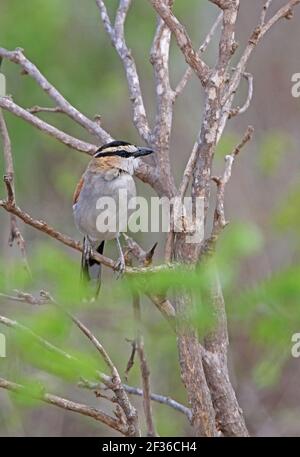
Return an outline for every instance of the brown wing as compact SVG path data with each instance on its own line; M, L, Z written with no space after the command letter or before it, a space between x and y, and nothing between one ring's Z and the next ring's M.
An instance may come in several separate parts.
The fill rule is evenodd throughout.
M76 187L75 191L73 195L73 205L76 204L79 198L80 193L84 183L84 177L82 176Z

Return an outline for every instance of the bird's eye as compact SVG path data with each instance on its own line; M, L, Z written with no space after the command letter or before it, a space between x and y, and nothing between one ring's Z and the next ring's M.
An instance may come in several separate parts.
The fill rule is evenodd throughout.
M124 150L120 151L120 153L121 157L128 158L132 156L132 153L125 150Z

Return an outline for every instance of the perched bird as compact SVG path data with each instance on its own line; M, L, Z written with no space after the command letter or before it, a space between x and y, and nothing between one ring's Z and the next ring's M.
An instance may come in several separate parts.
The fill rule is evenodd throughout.
M117 243L120 256L115 268L121 273L125 270L125 261L119 238L121 232L126 230L128 219L128 212L126 207L130 199L136 196L136 189L133 177L138 158L153 153L151 148L139 147L124 141L114 141L104 145L97 150L80 180L75 190L73 200L73 212L76 225L84 237L81 267L81 275L84 280L92 284L93 294L96 299L101 285L101 265L90 256L94 250L103 255L105 241L115 239ZM115 204L108 215L112 221L111 228L101 228L97 222L99 214L99 201L109 201L110 197ZM119 198L123 191L123 200ZM124 202L124 190L126 197Z

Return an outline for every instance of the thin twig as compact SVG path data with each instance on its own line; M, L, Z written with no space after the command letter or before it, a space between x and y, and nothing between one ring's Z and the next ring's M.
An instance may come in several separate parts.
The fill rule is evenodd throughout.
M228 87L222 101L223 104L231 95L235 93L239 85L240 80L245 70L247 64L255 48L260 41L271 28L279 21L284 18L289 19L293 16L293 10L299 3L300 5L300 0L290 0L273 15L268 21L263 24L259 24L255 29L249 39L248 44L245 49L237 65ZM264 10L265 4L262 11L262 16L264 21Z
M152 272L156 267L151 267L153 257L157 244L156 242L152 248L147 251L144 250L137 242L127 235L125 237L126 242L131 254L137 259L139 264L138 271L143 271L146 273ZM171 326L174 331L175 325L175 318L176 314L175 309L171 302L165 296L161 296L156 294L152 292L147 292L147 286L145 283L145 293L160 311L167 320ZM174 264L167 264L172 268Z
M91 120L69 103L57 89L52 85L32 62L26 58L22 49L18 48L13 51L9 51L3 48L0 48L0 57L5 58L21 66L25 73L31 76L46 93L62 110L66 114L72 119L83 127L92 134L105 143L111 140L111 136L95 122Z
M166 23L174 35L176 39L178 45L183 54L185 59L187 63L195 72L203 85L205 86L210 73L210 69L206 63L205 63L194 49L190 38L185 28L174 15L170 7L166 3L159 0L149 0L152 5L156 11Z
M122 385L121 378L117 369L104 347L92 332L76 317L68 313L73 321L77 326L87 337L96 348L109 369L111 373L112 383L112 389L116 396L118 403L124 412L127 420L128 428L128 436L140 436L138 424L138 417L136 409L132 405L129 400L127 395Z
M7 318L3 316L0 316L0 323L5 326L17 329L28 334L40 344L47 349L62 356L67 358L69 360L75 360L74 357L58 348L36 334L26 327L16 321ZM0 293L0 297L10 300L29 303L31 305L44 305L49 303L49 296L42 291L38 297L32 295L24 292L16 291L16 295L11 295ZM190 421L191 419L191 411L185 406L171 398L162 395L151 393L151 400L171 407L187 416ZM79 386L93 390L101 389L102 385L82 379L78 384ZM122 384L126 392L131 395L143 396L143 390L126 384ZM107 387L112 388L113 386L113 382L111 377L103 374L101 374L101 380Z
M72 361L76 360L74 357L59 348L58 348L43 338L38 335L30 329L22 324L14 320L8 318L4 316L0 316L0 324L4 325L7 327L16 329L29 336L39 343L41 346L52 352L68 359Z
M228 120L238 115L243 114L247 111L251 103L253 95L253 75L250 73L243 73L243 77L247 80L248 84L248 88L247 97L245 102L243 106L241 107L232 108L228 116Z
M96 348L110 371L111 375L111 387L115 394L119 405L123 410L127 420L128 429L127 434L130 436L139 436L138 422L138 418L136 410L131 404L125 391L122 386L121 379L117 369L104 347L91 331L76 317L67 311L54 300L48 292L41 291L39 298L36 298L30 294L19 292L16 297L8 296L4 294L0 294L4 298L14 299L32 304L40 304L51 303L56 305L60 311L61 311L74 322L77 327L82 331ZM45 340L41 338L29 329L20 324L15 321L12 321L0 315L0 323L19 329L37 340L48 349L57 352L57 348ZM65 352L58 350L60 355L67 356L70 360L70 356Z
M200 55L204 53L208 47L221 21L223 16L223 12L221 12L212 26L210 30L205 38L204 42L201 45L198 50L198 54ZM192 75L193 71L191 67L188 67L185 72L177 86L174 92L174 100L182 93L188 81Z
M173 118L173 91L170 84L169 57L171 37L171 32L162 18L158 15L156 30L150 52L150 61L153 67L155 80L156 102L156 113L154 126L152 130L153 146L157 152L154 156L155 162L159 171L160 180L166 183L169 195L174 194L176 189L174 180L172 175L170 161L170 140ZM173 0L164 0L162 1L171 9L173 4Z
M127 340L131 345L131 353L128 361L126 367L125 373L125 377L126 381L128 380L128 376L130 371L134 365L136 350L136 342L135 340L131 341L132 340Z
M201 251L200 258L204 255L211 254L214 252L217 241L223 229L228 225L228 221L226 221L224 206L225 194L225 188L231 177L232 169L235 160L237 156L245 145L250 141L253 135L254 130L252 126L249 126L243 137L241 142L237 145L231 154L225 157L225 168L222 177L212 177L212 180L216 183L217 187L216 205L214 214L213 227L210 236L204 242L202 246Z
M36 105L32 107L27 109L28 112L32 114L43 113L64 113L64 112L61 107L57 106L58 107L43 107Z
M132 0L120 0L117 12L114 27L112 24L109 17L104 0L96 0L104 27L113 45L122 61L126 76L129 90L130 98L133 108L133 122L142 138L149 144L150 138L150 131L149 127L144 103L138 74L134 59L130 50L127 46L124 33L124 27L126 19Z
M10 97L2 97L0 100L0 107L10 112L16 116L24 120L45 133L53 137L67 146L77 150L85 153L94 154L98 148L98 146L84 142L60 130L37 117L32 114L27 110L14 103Z
M0 135L2 138L4 159L5 165L5 182L10 184L7 186L8 194L8 201L14 204L15 200L14 177L14 170L12 150L10 137L2 110L0 108ZM27 258L25 245L25 241L18 227L16 216L12 214L10 217L10 225L9 246L12 246L15 240L19 247L24 265L28 273L31 274L29 264Z
M30 397L35 398L44 402L58 407L63 409L78 413L82 415L90 417L102 423L119 432L123 435L128 435L127 428L118 420L108 415L102 411L93 407L83 404L79 403L48 393L41 391L41 394L34 393L28 390L25 386L0 378L0 388L2 388L16 393L23 394Z
M163 404L170 407L183 414L187 417L190 422L191 420L191 410L187 407L178 402L170 397L154 393L151 393L150 396L151 400L158 403ZM79 387L84 388L95 391L103 389L102 384L90 382L86 380L81 380L78 384ZM143 397L143 390L137 387L134 387L126 384L122 384L124 388L129 395L133 395Z
M145 354L144 346L144 342L141 330L141 317L140 298L138 294L133 294L133 307L136 326L137 327L136 334L136 347L140 362L140 368L142 381L143 391L143 406L147 427L147 436L155 437L157 435L154 424L152 408L151 402L150 379L150 372Z
M263 27L265 23L266 17L269 7L270 7L273 0L266 0L261 13L260 26Z
M4 208L7 211L15 215L19 218L25 223L42 232L62 243L69 247L81 252L83 248L81 243L72 239L68 236L56 230L45 222L41 220L36 220L32 218L29 214L22 210L16 205L12 204L7 201L0 200L0 206ZM114 262L110 259L97 253L93 253L94 258L106 266L113 269L114 267Z
M67 235L63 234L52 227L44 221L32 218L29 214L22 210L17 206L10 203L4 200L0 200L0 207L3 207L6 211L16 215L19 218L25 223L55 239L67 246L80 252L82 252L83 248L82 243L73 239ZM139 274L141 275L151 273L158 273L163 271L174 270L180 265L173 262L173 264L163 264L151 267L128 267L125 269L126 274ZM109 258L96 252L92 252L92 257L100 263L111 269L115 269L115 262ZM174 315L170 307L168 312L167 307L165 312L171 316Z

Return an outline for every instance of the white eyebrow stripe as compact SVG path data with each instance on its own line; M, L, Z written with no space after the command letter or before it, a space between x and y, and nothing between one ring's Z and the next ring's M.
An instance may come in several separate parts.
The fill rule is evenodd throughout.
M131 153L133 153L137 151L137 147L133 145L121 145L119 146L111 146L99 151L99 158L102 154L104 155L107 153L117 153L121 151L125 151Z
M101 151L99 152L101 153L112 152L116 152L121 149L118 147L108 147L106 148Z

